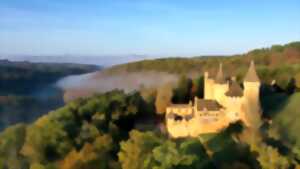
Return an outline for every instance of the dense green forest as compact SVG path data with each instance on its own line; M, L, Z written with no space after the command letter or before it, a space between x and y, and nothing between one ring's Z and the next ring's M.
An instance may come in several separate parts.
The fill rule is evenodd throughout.
M298 107L300 96L300 43L296 42L281 46L276 45L270 48L255 50L243 55L238 56L193 58L175 58L144 61L121 65L105 70L111 73L116 73L120 71L139 71L148 70L161 71L182 74L175 87L167 85L157 89L143 89L129 93L119 90L96 94L91 97L77 99L56 110L52 111L30 124L20 123L5 129L0 135L0 169L122 169L238 169L300 169L300 138L297 131L300 127L297 121L300 111ZM242 122L236 122L219 133L200 135L196 138L174 139L170 138L164 128L164 109L170 102L177 103L186 103L195 96L203 97L203 76L199 72L197 77L191 78L186 75L193 71L200 72L207 69L214 73L218 62L224 62L227 75L237 74L240 83L252 58L258 65L258 72L262 82L260 99L263 111L262 118L262 125L255 128L246 128ZM275 79L277 83L269 83Z
M282 169L294 168L299 165L300 153L299 138L297 134L298 125L295 119L299 113L296 108L300 93L296 92L290 93L284 90L276 90L276 86L267 85L263 89L267 96L276 95L283 98L272 100L273 104L281 104L280 108L276 108L276 115L275 108L266 109L263 114L273 114L274 123L269 122L267 117L259 130L245 128L241 122L237 122L219 133L202 135L197 138L175 139L170 139L166 133L161 127L163 120L162 116L156 113L156 96L151 94L146 97L141 96L139 92L126 93L118 90L96 95L89 98L76 100L55 111L43 116L30 125L20 124L10 127L0 134L0 168L19 169L19 168L42 169L136 169L150 168L165 169L195 169L220 169L271 169L275 168ZM194 80L183 78L178 82L178 87L172 91L173 100L179 102L190 99L202 89L193 90L194 86L198 86L201 78ZM267 103L262 101L263 107L267 107ZM284 100L291 100L285 104ZM291 128L286 128L285 124Z
M81 74L99 70L98 66L89 65L71 64L45 63L16 62L15 62L4 60L0 60L0 130L9 125L19 122L30 122L46 112L64 105L62 91L53 85L56 81L65 76Z

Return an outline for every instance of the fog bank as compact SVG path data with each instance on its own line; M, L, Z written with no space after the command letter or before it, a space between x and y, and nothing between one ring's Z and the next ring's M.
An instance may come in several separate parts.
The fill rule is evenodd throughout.
M65 91L64 97L65 101L69 101L75 99L79 97L86 97L96 93L100 93L110 91L116 89L120 89L126 92L130 92L138 89L142 87L147 88L156 88L164 84L169 83L174 83L178 81L178 76L174 74L164 73L166 72L156 72L152 71L144 72L120 72L116 74L109 74L103 71L96 72L82 75L74 76L69 76L64 78L57 82L57 86Z

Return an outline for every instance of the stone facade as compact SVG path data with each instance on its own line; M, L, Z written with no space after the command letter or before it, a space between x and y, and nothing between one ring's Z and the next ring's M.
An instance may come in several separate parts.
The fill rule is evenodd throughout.
M230 80L226 80L222 69L222 63L220 66L218 73L215 78L210 77L207 71L204 75L204 98L202 99L196 97L188 104L174 104L166 108L166 124L167 130L171 137L177 138L182 137L195 137L201 134L218 132L229 125L229 124L240 120L247 126L251 126L251 115L255 113L259 114L261 110L259 102L259 97L260 81L256 72L254 63L252 61L244 80L244 89L236 82L234 77Z

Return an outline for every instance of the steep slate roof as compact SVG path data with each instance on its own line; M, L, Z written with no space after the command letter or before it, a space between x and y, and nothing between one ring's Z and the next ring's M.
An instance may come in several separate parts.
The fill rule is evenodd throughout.
M202 111L206 109L206 110L211 111L217 111L221 109L223 107L215 101L213 100L207 100L201 99L197 99L197 104L196 102L197 108L198 111Z
M251 61L251 63L247 73L244 80L246 82L258 82L260 81L256 72L256 70L255 66L254 61Z
M226 96L237 97L242 97L243 95L243 91L239 84L235 81L232 81L231 86L230 84L229 89L225 94Z
M221 84L227 83L226 82L223 72L223 68L222 63L220 63L219 70L216 77L215 82Z

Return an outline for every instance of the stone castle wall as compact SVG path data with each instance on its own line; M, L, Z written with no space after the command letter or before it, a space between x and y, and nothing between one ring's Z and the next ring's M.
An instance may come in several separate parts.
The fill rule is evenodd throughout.
M244 111L242 109L243 105L245 101L244 102L244 97L231 97L225 96L224 107L226 107L226 113L229 118L234 121L235 120L242 119L244 115Z
M168 119L167 122L167 129L169 133L173 138L184 137L195 137L199 135L199 134L208 133L214 133L218 132L224 128L225 127L229 125L230 121L230 119L226 116L224 112L215 111L215 112L212 111L205 115L204 116L205 112L199 112L195 113L195 117L189 120L184 119L179 121L173 120L175 119Z
M258 121L261 114L261 111L259 98L259 94L260 84L255 82L247 82L243 84L245 88L244 91L244 104L242 108L245 113L244 114L244 121L247 126L249 126L252 124L258 124L257 119Z
M225 94L229 89L229 87L228 83L224 83L226 84L215 84L214 87L214 97L216 101L222 105L224 105L225 101L226 101Z

